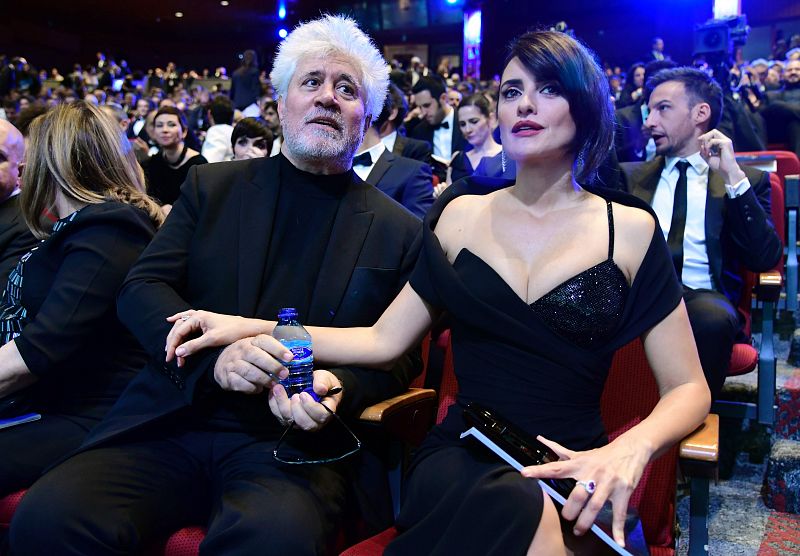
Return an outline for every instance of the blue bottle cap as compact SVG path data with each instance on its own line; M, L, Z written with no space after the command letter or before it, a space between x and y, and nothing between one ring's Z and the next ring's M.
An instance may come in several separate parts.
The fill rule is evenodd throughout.
M281 308L278 314L278 320L296 320L298 316L298 311L294 308Z

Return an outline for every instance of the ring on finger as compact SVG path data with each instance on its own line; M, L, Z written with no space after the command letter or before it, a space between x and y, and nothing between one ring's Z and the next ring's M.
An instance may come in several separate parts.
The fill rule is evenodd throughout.
M185 315L180 317L180 320L184 322L190 319L191 318L190 315Z
M591 495L596 491L596 482L593 480L587 480L585 481L580 480L576 481L576 485L581 485L588 494Z

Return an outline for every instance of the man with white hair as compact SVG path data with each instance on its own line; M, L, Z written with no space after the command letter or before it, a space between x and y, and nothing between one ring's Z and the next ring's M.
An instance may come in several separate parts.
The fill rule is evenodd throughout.
M19 200L21 170L24 164L25 146L23 135L10 123L5 120L0 119L0 291L5 288L9 273L18 262L20 257L29 251L37 242L30 232L20 211Z
M355 440L333 412L345 419L358 415L364 406L405 390L422 365L417 351L400 359L390 371L347 367L314 370L313 388L325 407L306 392L289 397L276 380L287 372L242 335L218 336L206 348L186 358L166 357L165 346L175 334L183 334L212 317L244 325L254 335L263 332L261 319L274 319L281 307L294 307L304 324L350 327L372 325L405 283L416 258L419 221L377 189L364 183L352 172L352 159L372 118L380 114L388 82L388 68L371 41L349 18L326 16L297 27L279 47L271 78L276 87L284 138L279 156L193 168L167 221L127 277L118 301L118 313L152 358L77 454L49 472L29 491L14 518L10 536L12 552L22 554L80 554L139 553L155 540L192 522L208 527L201 554L318 554L324 552L347 503L357 457L341 459L354 450ZM286 465L291 460L314 464Z

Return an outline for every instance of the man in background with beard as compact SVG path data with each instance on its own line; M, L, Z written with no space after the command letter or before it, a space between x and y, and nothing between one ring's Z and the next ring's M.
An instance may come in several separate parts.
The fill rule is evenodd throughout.
M131 271L117 301L120 317L150 354L150 361L75 455L49 472L29 491L15 516L11 532L12 552L22 554L76 554L139 553L154 540L193 522L209 528L200 549L207 554L322 554L346 503L354 458L340 459L355 443L349 432L306 392L289 398L276 379L287 375L280 364L252 345L251 338L223 341L180 362L166 361L165 344L173 326L166 317L182 314L175 327L191 326L197 310L274 320L281 307L294 307L303 324L346 327L372 325L406 282L415 261L419 221L399 205L358 178L351 169L353 157L372 119L380 114L388 83L388 68L369 38L348 18L329 16L298 26L280 46L271 77L279 93L278 108L285 138L279 156L193 168L166 223ZM403 391L422 366L417 352L401 358L390 371L347 367L314 371L314 389L327 407L343 417L357 416L365 406ZM282 446L283 457L318 462L311 465L284 465L273 457L283 430L294 425ZM254 336L264 330L252 319Z

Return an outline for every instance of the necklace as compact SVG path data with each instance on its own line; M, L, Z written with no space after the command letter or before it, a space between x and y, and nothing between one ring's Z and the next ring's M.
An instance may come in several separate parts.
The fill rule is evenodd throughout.
M168 166L175 168L179 167L184 160L186 156L188 150L188 146L184 143L183 149L177 160L173 163L167 159L165 151L162 151L162 157Z

